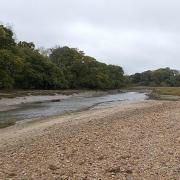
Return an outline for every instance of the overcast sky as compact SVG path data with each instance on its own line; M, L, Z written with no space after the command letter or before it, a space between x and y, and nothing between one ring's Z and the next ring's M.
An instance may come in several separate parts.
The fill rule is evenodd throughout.
M63 46L67 45L71 47L76 47L82 50L88 55L95 57L99 61L111 64L121 65L128 74L139 72L149 69L155 69L161 67L170 67L180 70L180 0L0 0L0 21L4 24L10 24L15 32L18 40L33 41L37 47L44 47L48 48L57 45Z

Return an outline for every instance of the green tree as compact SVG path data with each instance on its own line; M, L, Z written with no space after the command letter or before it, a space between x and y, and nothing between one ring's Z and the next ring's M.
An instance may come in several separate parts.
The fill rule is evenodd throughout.
M30 42L21 41L17 44L14 39L12 30L0 24L0 88L10 88L33 89L42 89L75 88L108 89L121 88L124 84L124 75L123 69L119 66L107 65L103 63L98 62L95 58L89 56L85 56L84 52L79 50L75 48L63 47L58 47L51 49L50 53L44 53L40 50L36 49L34 43Z

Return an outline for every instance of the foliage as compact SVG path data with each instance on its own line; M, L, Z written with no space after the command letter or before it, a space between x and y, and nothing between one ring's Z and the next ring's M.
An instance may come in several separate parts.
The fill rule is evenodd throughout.
M178 87L156 87L158 88L154 88L154 91L161 95L167 95L180 96L180 88Z
M179 71L168 68L160 69L153 71L147 71L129 76L125 76L122 67L113 65L109 65L100 62L93 58L94 57L87 56L81 51L75 48L63 47L58 46L54 48L46 50L44 49L36 49L34 43L30 42L21 41L17 43L14 39L13 32L10 28L0 25L0 89L64 89L70 88L73 89L81 89L85 88L90 89L117 89L127 85L150 86L180 86L180 75Z
M110 89L119 88L123 86L124 84L124 77L123 75L124 73L122 68L118 66L108 65L99 62L95 59L89 56L85 56L83 52L73 48L63 47L55 47L57 48L51 50L50 58L58 67L62 68L67 80L68 80L69 84L69 88L81 88L102 89Z
M15 45L15 42L13 38L13 33L11 29L9 28L7 28L2 25L0 25L0 49L8 49L13 48L11 47Z
M11 89L15 88L22 89L55 89L78 88L103 89L110 89L119 88L124 86L124 73L122 68L118 66L108 65L99 62L95 59L91 57L87 56L81 51L77 49L73 48L65 47L56 47L47 52L43 50L37 50L32 42L29 43L24 41L20 41L19 43L15 42L12 30L0 24L0 89Z
M160 86L164 87L168 86L173 87L180 86L180 72L177 70L173 70L169 68L162 68L154 71L146 71L142 73L137 73L133 75L130 76L130 79L131 83L136 85L143 86Z

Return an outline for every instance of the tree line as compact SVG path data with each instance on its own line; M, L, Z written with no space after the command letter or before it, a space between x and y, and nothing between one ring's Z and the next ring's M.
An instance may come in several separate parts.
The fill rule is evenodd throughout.
M35 48L35 45L24 41L16 42L13 35L14 35L12 30L0 24L0 89L58 89L77 88L100 89L114 89L123 87L125 82L124 73L122 67L113 65L108 65L104 63L99 62L94 58L86 55L81 51L77 49L73 48L65 47L56 47L49 50L49 53L44 52Z
M95 58L85 55L84 52L74 48L57 46L54 48L48 50L36 49L34 43L22 41L17 42L14 37L14 33L10 28L0 25L0 89L80 89L84 88L89 89L118 89L128 85L130 86L134 85L139 86L180 86L180 74L178 70L173 70L169 68L163 68L153 71L146 71L142 73L138 73L129 76L125 76L122 66L108 65L104 63L98 62Z
M130 76L129 79L131 85L140 86L159 86L168 87L166 86L175 87L179 87L180 85L180 71L171 69L167 67L168 68L162 68L152 71L147 71L140 73L135 73L135 74Z

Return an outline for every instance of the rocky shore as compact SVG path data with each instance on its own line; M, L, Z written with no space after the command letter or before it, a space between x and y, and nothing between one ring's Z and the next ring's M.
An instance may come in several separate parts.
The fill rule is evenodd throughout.
M150 179L154 180L157 179L180 179L180 101L173 102L165 101L145 101L140 103L124 104L107 108L93 109L68 115L61 117L52 119L48 119L44 121L37 121L29 123L20 124L0 130L0 179L4 180L9 179L34 179L42 180L47 179L51 180L56 179L107 179L125 179L129 180Z

